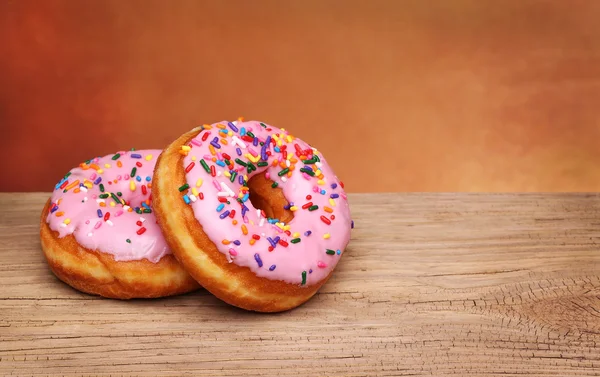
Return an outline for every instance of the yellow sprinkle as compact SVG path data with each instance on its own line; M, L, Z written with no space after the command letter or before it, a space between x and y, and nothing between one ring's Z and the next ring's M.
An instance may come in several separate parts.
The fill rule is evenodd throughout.
M108 169L109 168L111 168L111 165L107 163L103 165L105 166L104 167Z
M287 160L290 160L290 162L293 156L293 154L292 153L288 153L287 156Z
M224 176L229 177L232 175L227 171L224 171L223 174Z
M136 187L136 185L133 180L130 180L130 189L131 191L135 191Z
M285 232L286 231L290 229L290 225L285 225L284 228Z
M334 212L333 211L333 209L329 207L325 206L324 207L324 211L330 213Z
M249 245L254 245L256 241L255 239L250 239L249 243L251 244Z
M91 182L88 182L84 183L84 186L89 189L90 189L94 186L93 185Z
M281 229L283 230L284 227L282 223L278 222L275 224L275 225Z
M70 225L71 220L68 218L64 220L64 224L68 225L69 223Z
M324 240L325 239L329 239L330 238L330 234L328 233L327 233L323 235Z
M290 211L294 212L298 210L298 207L296 206L291 206L290 209Z
M228 136L230 137L234 134L233 133L230 129L228 132Z
M145 157L146 161L150 161L153 157L153 156L154 155L150 154Z
M196 187L198 187L198 188L202 186L203 182L204 181L200 178L199 178L196 183Z
M196 161L196 156L193 156L191 157L192 161Z
M293 237L296 238L300 237L300 233L299 232L295 232L294 234L293 232Z
M98 175L99 174L102 174L104 172L103 169L101 169L97 170Z
M292 138L289 134L286 138L288 143L292 142Z
M277 141L277 146L281 147L282 145L282 141L280 140Z
M317 183L319 185L323 185L326 183L322 180L318 180Z
M317 171L315 173L316 176L320 176L322 173L319 168L318 170L317 168Z
M336 206L335 200L334 202L334 199L331 198L330 197L329 202L333 208L334 207Z
M279 139L277 135L272 135L272 139L276 141L279 141Z
M215 149L212 145L211 143L209 146L209 150L210 152L213 156L217 154L216 153Z
M245 224L242 224L241 228L244 235L247 235L248 234L248 230Z
M113 201L111 201L110 204L111 207L115 207L115 202Z
M56 212L55 216L58 217L62 217L64 214L64 212L60 211L58 212Z
M196 188L197 187L192 187L192 194L197 197L198 197L199 194Z
M189 152L191 149L191 147L187 145L183 145L182 147L181 145L181 150Z

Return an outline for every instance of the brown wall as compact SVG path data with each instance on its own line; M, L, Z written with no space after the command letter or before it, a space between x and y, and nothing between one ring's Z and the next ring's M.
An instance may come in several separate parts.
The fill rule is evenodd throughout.
M284 127L321 149L351 191L521 191L600 190L600 1L451 0L447 1L322 1L290 0L256 1L0 0L0 156L2 169L0 191L50 190L59 176L84 159L131 147L161 147L195 125L243 115Z

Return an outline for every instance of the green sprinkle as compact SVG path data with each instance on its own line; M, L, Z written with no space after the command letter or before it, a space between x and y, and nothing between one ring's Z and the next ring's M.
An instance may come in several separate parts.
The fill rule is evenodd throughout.
M137 170L137 168L135 167L133 167L130 175L132 178L135 177Z
M302 273L302 283L300 284L305 285L306 283L307 273L308 272L304 271Z
M308 209L309 211L313 211L318 209L319 208L318 205L312 205L314 206L310 206Z
M295 238L290 241L290 242L295 244L300 242L302 240L299 238Z
M238 158L236 158L235 161L237 163L240 165L241 165L245 167L248 165L245 162Z
M326 249L326 254L331 255L335 255L336 252L334 251L336 250Z
M256 164L260 167L268 166L268 162L262 161L260 162L259 162Z
M127 244L128 243L131 243L131 240L130 239L126 239Z
M185 183L187 184L185 184L180 187L179 188L179 192L181 192L189 188L189 184Z
M120 154L119 153L115 154L112 158L112 160L116 160L120 158Z
M251 132L247 132L246 134L251 137L254 138L255 138L255 135Z
M260 123L260 124L263 128L267 128L267 127L264 123Z
M103 192L105 191L105 189L103 184L99 184L100 191Z
M300 169L300 171L305 173L312 177L316 176L315 175L315 174L311 169L305 168L304 167Z
M230 180L233 183L234 182L236 177L238 173L234 171L234 172L231 173Z
M227 159L224 160L224 161L226 165L230 165L232 163Z
M137 208L136 211L136 213L141 214L142 214L142 213L141 209Z
M320 162L321 161L319 157L315 154L313 155L313 159L316 159L317 162Z
M256 166L253 163L249 162L248 165L249 168L253 171L257 170Z
M152 213L152 210L150 209L145 209L141 212L146 213Z
M286 167L286 168L282 170L278 173L278 177L279 175L280 177L288 173L289 172L289 168Z
M135 151L135 148L131 148L130 151Z
M69 176L73 173L69 172L64 176L65 179L69 177Z
M201 161L200 159L200 162L202 166L207 173L210 173L211 172L209 167L206 162L202 159Z
M310 159L308 159L303 161L304 164L313 164L317 162L317 161L314 157Z
M120 197L122 197L122 192L117 192L117 195Z
M119 204L121 204L121 202L119 198L113 193L110 194L113 199L114 200Z
M110 195L106 193L104 194L99 195L99 198L104 199L108 198L109 196Z
M278 187L278 183L277 182L273 182L271 186L273 188L274 188Z

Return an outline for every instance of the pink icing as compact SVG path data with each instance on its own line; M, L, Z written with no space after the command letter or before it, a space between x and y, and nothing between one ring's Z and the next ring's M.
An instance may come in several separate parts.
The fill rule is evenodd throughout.
M113 161L116 154L94 159L71 170L69 175L57 184L51 198L51 210L46 220L51 230L59 232L59 238L72 234L79 244L88 249L95 250L113 255L116 261L128 261L146 259L155 263L170 252L158 226L154 214L143 206L142 202L151 201L151 180L156 160L161 150L138 150L118 153L119 157ZM123 199L125 203L118 203L109 193L114 193L118 199ZM109 194L108 198L100 198L105 194ZM116 194L122 192L121 198ZM135 209L146 212L139 213ZM135 167L135 173L131 176Z
M188 188L182 187L182 195L185 201L191 205L195 217L202 225L205 232L221 253L225 254L230 262L246 267L260 277L296 284L315 284L324 278L334 269L350 239L351 220L349 207L342 185L320 153L301 140L293 137L283 130L254 121L229 123L225 121L206 127L187 145L182 147L182 153L188 153L183 160ZM294 217L288 224L271 224L259 214L245 194L245 187L240 181L240 175L246 180L266 170L266 176L278 184L289 203L294 205ZM291 173L281 173L283 169L279 164L272 166L274 159L283 160L283 146L295 168ZM254 158L256 170L249 172L236 158L247 164ZM315 173L320 170L322 178L301 172L300 168L311 169ZM266 150L254 141L265 142L270 136L271 140ZM281 241L273 248L269 238L274 241L278 236ZM308 201L318 209L302 208ZM299 157L305 157L312 164L304 164ZM239 173L232 181L228 176L233 172ZM230 204L219 202L222 197L228 198ZM258 166L258 161L266 161L268 166ZM251 244L253 234L261 237ZM289 235L281 229L289 225ZM207 172L214 167L215 176ZM242 223L247 229L247 236L242 229ZM225 167L227 156L231 165ZM255 138L250 137L246 132L251 132ZM228 211L230 215L235 210L233 218L227 215Z

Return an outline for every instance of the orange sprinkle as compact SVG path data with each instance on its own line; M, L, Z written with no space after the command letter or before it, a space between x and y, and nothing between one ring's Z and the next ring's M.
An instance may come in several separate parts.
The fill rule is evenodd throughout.
M290 178L291 178L293 174L294 173L290 171L287 173L287 177Z
M274 167L277 166L278 162L278 160L276 159L272 162L272 166Z
M237 223L237 220L233 220L232 223L233 225L237 225L238 221Z
M228 240L224 239L223 241L222 239L222 244L227 245L229 245L231 242Z
M90 168L87 164L83 163L81 163L80 166L83 170L88 170Z
M212 125L206 124L204 124L203 127L204 129L208 130L212 129Z
M179 150L179 153L184 156L187 156L188 154L188 152L183 150Z
M99 205L100 207L104 207L107 205L103 202L100 202Z
M256 241L257 240L251 239L250 239L249 243L251 244L249 245L254 245Z
M324 207L325 212L332 213L333 211L333 209L329 207L325 206Z
M212 160L212 162L216 162L217 158L216 160L216 157L214 157L210 160Z
M248 234L248 230L245 224L242 224L241 228L244 235L247 235Z
M292 171L295 169L295 165L293 164L292 163L289 167L289 170Z
M128 208L128 212L133 212L133 210L130 206L130 208Z
M304 155L300 155L299 157L300 161L301 159L302 161L307 159L308 158Z
M76 180L65 187L65 191L66 189L67 191L75 187L76 186L78 186L80 182L79 180Z
M319 176L318 174L318 179L321 179L321 181L324 177L323 173L322 175L321 173Z
M225 129L226 128L225 125L221 124L217 124L217 128L221 129Z
M78 187L76 188L75 188L73 192L75 193L79 193L80 192L80 188Z
M285 168L287 167L284 161L281 161L279 164L280 167Z
M120 167L122 167L122 163L119 159L117 162L117 166Z
M58 211L60 212L56 212L56 217L61 217L65 214L64 213L63 211Z
M100 168L101 167L96 164L90 164L90 167L95 170L99 170Z
M211 145L213 144L209 145L209 150L210 152L213 156L217 154L216 153L215 148Z
M228 141L227 140L222 138L221 141L222 144L227 145L228 145Z
M291 163L296 163L299 161L295 158L293 156L290 160Z
M241 122L245 121L244 120L244 117L238 117L238 121Z

